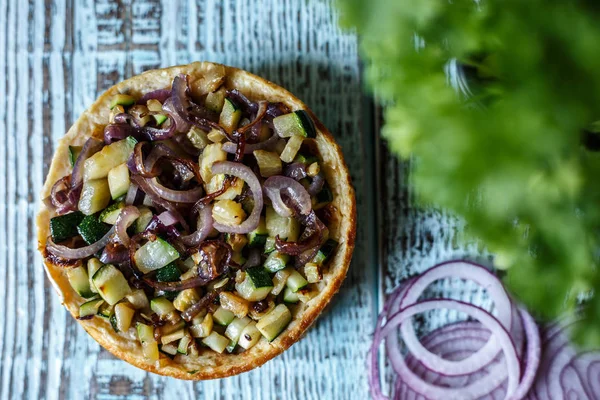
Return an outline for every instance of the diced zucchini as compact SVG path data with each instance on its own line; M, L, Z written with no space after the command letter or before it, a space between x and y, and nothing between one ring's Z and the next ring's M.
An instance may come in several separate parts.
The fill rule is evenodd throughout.
M136 100L133 96L125 94L116 94L112 99L110 105L110 109L113 109L116 105L129 106L135 104Z
M242 193L244 186L245 182L240 179L236 179L233 185L232 185L222 194L216 197L215 200L233 200ZM212 193L218 191L222 188L225 178L225 174L218 174L212 176L211 180L206 184L206 193Z
M185 328L186 326L185 322L184 321L180 319L175 323L164 325L159 328L158 327L160 335L170 335L170 334Z
M141 343L144 356L149 361L154 362L159 359L159 355L158 344L154 337L154 331L153 327L146 325L142 323L138 323L136 327L139 339Z
M261 336L260 332L256 327L256 322L252 321L243 329L240 335L238 343L241 347L247 350L253 347L259 341Z
M211 143L207 136L206 132L195 126L192 126L186 135L188 139L196 149L202 150Z
M269 255L265 261L264 266L269 272L274 273L283 269L284 269L289 261L289 256L286 254L280 253L277 251L272 251Z
M243 256L241 252L234 252L231 257L231 261L235 262L236 263L241 266L242 264L243 266L246 261L246 258Z
M259 168L261 176L265 177L269 177L275 175L280 175L282 171L282 165L281 160L278 154L274 152L263 150L255 150L253 153L257 161Z
M285 303L291 303L296 304L299 300L298 295L297 293L292 291L289 287L286 287L284 291L284 296L283 298Z
M213 142L215 143L219 143L223 141L226 137L223 132L219 131L221 130L215 129L213 128L207 135L208 139Z
M146 107L147 107L149 111L154 112L162 112L162 105L160 101L155 99L149 99L146 103Z
M220 306L214 313L212 317L212 318L216 323L220 325L225 326L232 322L235 317L235 315L230 311Z
M114 306L109 304L105 301L100 305L100 306L98 310L97 315L105 318L110 318L111 315L113 315Z
M246 218L246 214L243 209L241 204L236 202L232 200L220 200L213 203L212 215L215 221L222 224L230 226L238 225L242 223Z
M209 336L203 339L201 342L213 350L219 353L223 352L229 343L229 339L221 335L215 331L212 331Z
M178 268L174 261L168 265L164 267L159 269L156 273L156 277L157 281L162 282L173 282L179 280L181 273Z
M205 147L199 161L200 167L200 173L202 178L204 182L210 182L213 176L212 170L212 166L215 162L227 160L227 153L222 150L222 145L219 143L213 143L215 144L210 144Z
M73 167L82 149L82 147L80 146L69 146L69 158L71 166L72 167Z
M111 205L104 210L100 214L98 219L102 222L109 224L114 225L121 211L121 209L125 207L125 202L118 202Z
M86 243L92 244L98 241L107 234L110 229L110 226L99 221L95 215L87 215L78 226L78 231L81 236Z
M178 347L173 343L167 343L169 344L164 344L160 346L160 351L166 354L172 358L172 356L175 356L178 352Z
M249 301L259 301L266 298L273 288L273 283L269 274L261 265L256 267L249 268L244 272L246 272L244 280L240 283L236 283L235 287L240 296Z
M98 179L107 177L110 170L115 167L127 162L137 142L133 137L127 137L127 138L113 143L109 145L104 146L101 151L97 152L85 161L84 166L84 181Z
M279 304L268 314L262 318L260 320L256 325L256 327L265 338L270 342L274 340L287 326L291 322L292 316L288 308L283 304Z
M296 292L300 289L304 288L308 283L306 279L297 271L293 270L288 278L286 283L289 288L294 292Z
M161 343L164 344L171 343L179 340L185 336L185 328L184 330L183 328L163 336L162 334L161 339Z
M100 268L95 274L92 279L95 286L101 296L108 304L113 305L118 302L131 292L131 290L127 281L121 272L115 267L109 264L107 264Z
M310 300L318 295L318 291L316 289L308 287L297 291L295 294L297 295L299 300L303 303L308 303Z
M90 290L95 293L97 293L97 290L94 284L92 279L95 274L103 265L97 258L92 258L88 260L87 265L87 271L88 273Z
M77 235L78 235L77 227L81 222L85 216L84 214L79 211L75 211L70 213L54 217L50 219L50 229L52 240L56 243L61 242Z
M203 338L209 336L212 331L214 322L213 321L213 317L211 313L207 313L203 320L200 324L195 324L189 327L190 331L193 337L198 338Z
M163 267L169 264L179 258L179 254L176 249L163 239L159 238L153 241L149 241L138 249L134 255L136 264L139 270L143 273L147 273Z
M126 296L127 301L137 310L143 309L147 309L149 306L149 302L147 297L145 293L142 289L136 289Z
M116 324L118 331L123 332L129 330L132 321L135 313L135 311L130 305L125 302L121 302L116 304L114 308L114 315L116 320Z
M321 270L319 265L311 262L304 265L304 273L306 277L306 280L310 283L314 283L318 282L322 280L322 275Z
M279 135L281 137L290 137L296 135L313 138L316 137L316 132L313 121L306 111L302 110L299 110L292 113L279 116L273 119L273 125L275 130Z
M110 192L107 179L103 178L99 179L89 180L83 182L81 194L78 205L78 209L84 214L89 216L107 207L111 199Z
M99 312L98 311L99 307L104 303L104 300L100 299L93 299L91 300L86 302L81 305L79 311L79 318L88 317L86 316L95 315Z
M287 163L291 163L300 149L304 138L303 136L293 135L288 140L285 147L281 153L280 158L283 162Z
M231 247L234 252L241 252L243 249L248 243L248 238L243 234L227 233L225 236L226 241Z
M224 104L226 91L224 87L214 92L209 92L206 97L205 106L210 110L219 113L222 111Z
M141 206L137 208L141 215L136 219L134 227L136 233L140 233L144 231L152 219L153 215L152 211L146 206Z
M298 153L293 162L302 163L308 166L316 162L318 162L318 158L317 157Z
M265 254L269 254L274 251L275 251L275 238L273 237L267 237L265 244L264 252Z
M200 301L200 296L196 288L192 288L183 290L178 294L173 303L174 306L177 310L182 312L186 310L191 306L199 301Z
M168 116L164 114L154 114L151 116L153 116L155 120L156 126L159 126L163 124L168 118Z
M109 316L109 321L112 327L115 332L120 332L119 328L118 328L116 316L113 311L113 314ZM113 306L113 310L114 312L114 308Z
M241 318L245 317L248 313L250 305L248 301L230 292L220 292L219 296L221 307L234 313L237 318Z
M150 306L151 310L161 317L163 317L176 310L173 303L164 297L160 297L154 298L150 301Z
M314 258L312 262L318 265L323 265L330 259L338 245L338 242L332 239L328 239L323 245L320 249Z
M129 170L126 163L123 163L109 170L107 177L110 193L113 200L121 196L126 194L129 188L130 184Z
M319 166L318 162L314 162L308 166L307 169L307 175L311 177L314 177L319 174L320 170L320 166Z
M259 248L264 247L266 241L268 236L268 231L267 231L264 217L261 216L259 223L256 229L251 232L247 234L249 248Z
M277 214L273 208L268 206L266 209L266 227L270 237L274 237L279 236L281 240L294 241L298 239L300 232L300 223L294 217L282 217L278 214Z
M267 300L267 307L261 311L256 311L252 306L249 313L250 318L251 318L257 321L264 317L265 316L272 311L275 307L275 303L273 300L269 300L268 302Z
M70 283L73 288L81 297L88 298L92 297L95 293L91 291L89 282L89 278L86 270L82 265L77 267L67 269L67 276Z
M291 266L276 272L273 278L274 286L270 293L276 296L279 295L286 285L287 280L293 270Z
M242 110L237 107L231 99L225 98L222 110L219 119L219 123L228 133L232 133L237 127L241 118L242 114Z
M326 184L325 183L322 189L315 197L314 206L313 204L313 209L319 209L333 201L333 195L328 185Z
M242 330L252 321L247 317L237 318L228 325L224 335L231 340L228 346L228 349L230 352L234 350L239 340Z
M191 335L187 332L186 333L180 340L176 352L182 354L187 354L189 345L192 341L193 339Z

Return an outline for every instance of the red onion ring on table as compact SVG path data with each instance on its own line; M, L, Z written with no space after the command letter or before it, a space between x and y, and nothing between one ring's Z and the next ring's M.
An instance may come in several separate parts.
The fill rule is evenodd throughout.
M381 390L377 360L378 345L386 336L386 347L396 378L393 388L394 398L405 399L522 399L529 392L537 373L540 360L540 343L539 332L533 319L524 309L515 307L498 279L483 266L466 262L448 262L436 266L419 276L404 283L391 294L379 317L370 357L371 371L370 381L371 391L375 399L386 399ZM444 299L418 301L421 294L432 282L449 277L454 277L474 281L485 287L496 308L508 307L498 311L498 318L483 310L468 304ZM434 330L420 342L412 343L407 356L403 354L397 337L389 334L399 328L401 341L405 343L405 331L414 334L408 310L413 310L415 315L428 309L449 308L457 304L465 313L481 321L469 321L456 323ZM431 361L437 358L446 363L444 368ZM499 349L494 352L490 343L500 344ZM453 370L453 364L459 365L462 370Z
M428 270L424 273L409 286L399 302L400 309L415 302L427 287L432 283L440 279L452 277L460 278L474 281L487 290L498 311L498 320L509 332L511 328L512 309L510 300L503 286L491 272L485 268L471 263L459 261L441 264ZM426 350L417 339L412 321L408 319L401 327L403 340L411 353L419 355L419 359L429 368L434 368L441 373L451 375L460 375L474 372L490 362L498 355L500 348L493 338L479 351L466 359L457 362L445 360ZM471 358L478 361L472 363Z

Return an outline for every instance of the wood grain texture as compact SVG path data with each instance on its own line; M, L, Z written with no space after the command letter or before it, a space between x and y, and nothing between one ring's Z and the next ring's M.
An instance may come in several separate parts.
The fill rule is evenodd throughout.
M0 386L0 399L239 399L364 399L369 397L364 364L377 307L377 270L374 258L374 188L371 126L364 115L367 104L361 90L356 35L340 31L331 1L259 0L254 1L186 0L0 0L0 266ZM57 141L97 95L116 82L148 69L191 62L197 60L215 61L243 68L288 88L309 105L333 133L343 147L358 195L359 229L353 264L342 290L300 343L256 371L217 381L191 383L149 374L116 359L98 346L64 310L44 274L40 257L36 251L33 219L38 205L38 195Z

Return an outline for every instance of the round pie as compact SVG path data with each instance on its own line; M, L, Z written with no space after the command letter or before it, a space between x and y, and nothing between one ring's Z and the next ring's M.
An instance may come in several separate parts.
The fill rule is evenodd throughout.
M284 89L246 71L209 62L198 62L187 65L148 71L113 86L85 111L58 144L42 193L43 204L37 220L39 248L44 257L45 270L67 309L96 341L119 358L148 371L182 379L203 380L233 375L258 367L296 343L340 288L348 268L355 242L355 196L341 150L327 130L302 102Z

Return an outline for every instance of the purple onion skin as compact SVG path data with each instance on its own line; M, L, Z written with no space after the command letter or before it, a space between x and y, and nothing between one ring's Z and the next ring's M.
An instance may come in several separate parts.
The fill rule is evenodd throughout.
M175 227L174 225L168 226L164 225L160 220L157 215L154 215L146 228L145 232L151 232L155 233L159 235L165 235L170 238L178 238L181 234Z
M250 100L236 89L234 89L227 92L227 97L234 101L237 104L241 106L245 109L248 114L252 114L257 112L258 108L258 104Z
M141 104L146 105L148 101L152 99L157 100L163 103L170 97L171 97L171 90L169 89L159 89L151 92L145 93L142 97L138 102L138 104Z

